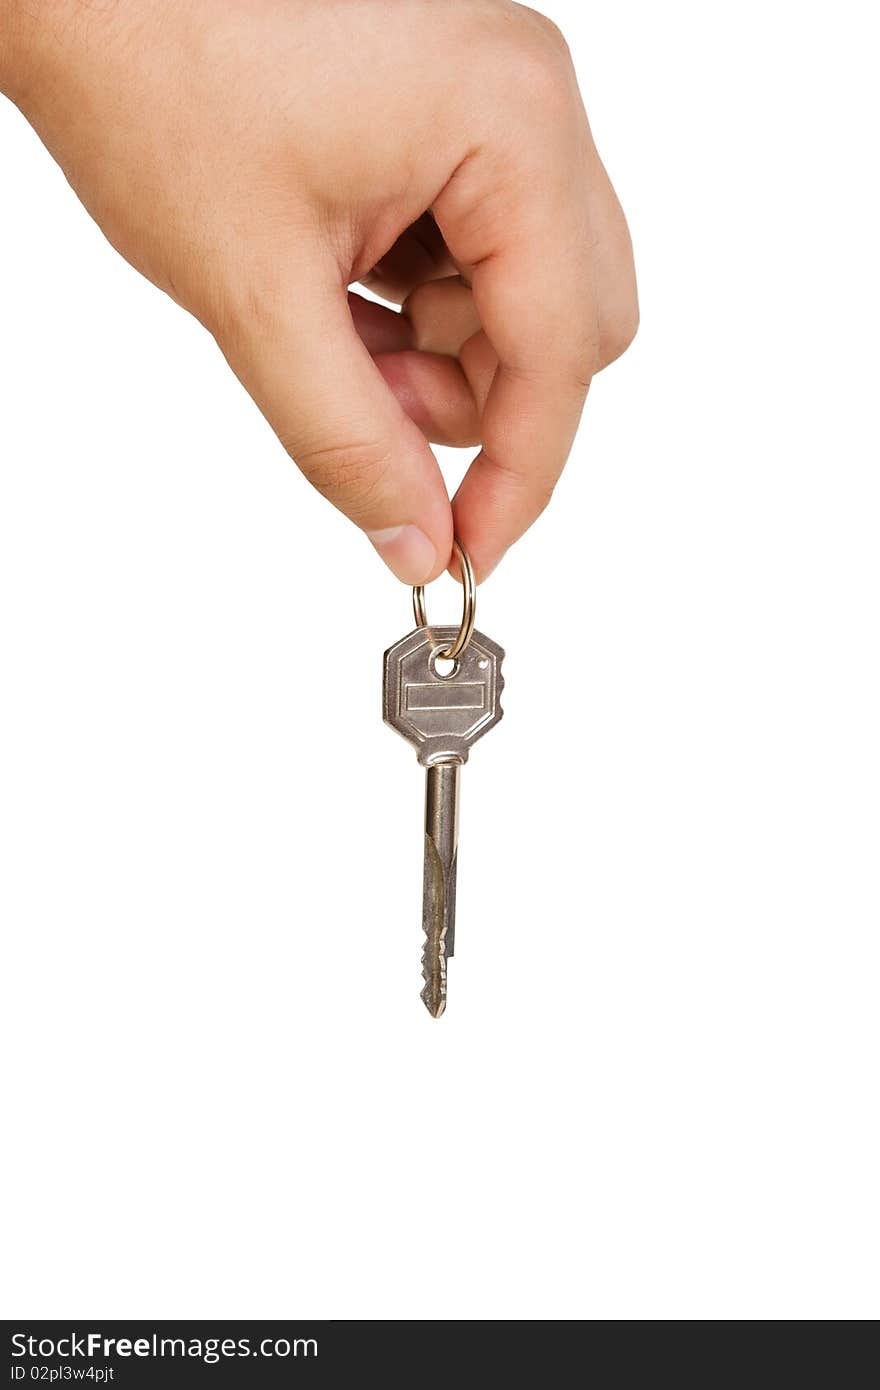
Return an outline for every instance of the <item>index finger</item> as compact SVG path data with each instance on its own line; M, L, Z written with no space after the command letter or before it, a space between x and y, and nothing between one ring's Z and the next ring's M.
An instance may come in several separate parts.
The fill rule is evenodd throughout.
M484 578L545 508L571 449L597 359L599 331L586 194L574 169L534 170L503 179L504 189L487 187L476 155L472 167L464 166L443 192L435 214L455 259L469 265L475 303L483 328L500 361L481 419L483 448L468 470L453 502L456 530L472 558L478 578Z

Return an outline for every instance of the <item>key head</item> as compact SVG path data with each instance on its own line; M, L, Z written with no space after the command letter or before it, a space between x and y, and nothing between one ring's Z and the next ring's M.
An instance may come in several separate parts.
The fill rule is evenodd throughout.
M384 653L384 720L417 748L419 762L424 765L452 759L465 763L471 745L502 718L500 699L504 684L501 672L504 650L476 630L448 676L437 669L437 658L456 640L457 627L419 627Z

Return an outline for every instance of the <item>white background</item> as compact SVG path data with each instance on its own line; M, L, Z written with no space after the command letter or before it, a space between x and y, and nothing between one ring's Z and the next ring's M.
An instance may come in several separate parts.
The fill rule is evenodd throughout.
M18 112L0 105L0 851L3 931L4 1313L8 1316L303 1316L640 1319L876 1317L879 709L878 574L876 72L866 4L569 3L546 6L569 35L598 143L631 221L640 278L643 326L633 350L595 384L573 457L553 505L480 594L479 625L508 649L505 722L477 748L464 776L458 938L446 1018L435 1024L419 1002L422 777L413 754L380 720L380 654L411 626L409 599L357 533L296 472L202 329L111 252ZM446 579L428 595L432 613L452 618L459 593Z

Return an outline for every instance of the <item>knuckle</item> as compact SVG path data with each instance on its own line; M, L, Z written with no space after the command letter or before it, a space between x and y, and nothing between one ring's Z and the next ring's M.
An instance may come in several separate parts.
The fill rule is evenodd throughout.
M591 324L591 331L585 334L577 341L561 352L556 365L556 374L559 380L567 384L575 395L586 396L600 360L600 350L598 326Z
M282 297L277 280L264 273L259 265L251 265L245 276L231 267L223 260L210 284L208 302L196 310L198 316L218 342L227 357L247 352L251 342L277 338L283 328L283 315L279 307Z
M541 105L548 117L558 118L563 108L567 109L570 102L570 94L561 72L560 65L549 51L543 48L532 48L523 52L520 57L519 81L528 90L533 106Z
M520 27L520 58L529 79L538 84L541 92L558 90L564 86L567 92L568 71L571 65L571 55L566 39L557 25L546 16L525 6L519 6L521 22Z
M392 464L391 450L384 441L361 440L324 447L289 449L298 466L315 488L355 520L369 515L383 491L386 479Z
M585 396L601 359L600 324L594 311L589 314L580 334L578 334L569 358L568 367L568 376L573 388Z
M547 100L551 102L570 101L571 57L567 43L559 27L544 15L526 5L490 0L487 6L480 7L483 18L482 36L488 36L495 53L494 76L505 95L505 103L510 106L511 93L515 91L519 96L526 90L534 101Z
M570 52L568 44L562 31L556 23L546 15L529 7L524 7L532 23L541 36L543 40L553 51L558 56L569 57Z
M424 351L432 335L431 331L441 306L437 288L433 282L424 282L413 290L406 299L403 310L411 325L413 336L413 345L415 349Z
M554 493L557 480L540 477L534 480L530 493L530 499L535 520L544 512L551 502Z
M551 502L559 474L545 468L525 470L508 462L500 452L489 453L484 446L482 457L483 467L491 471L499 481L506 495L519 498L526 504L525 509L533 518L537 518Z
M580 351L568 361L567 376L573 391L582 396L586 396L599 361L599 347L597 339L591 337Z
M479 330L480 322L475 307L470 287L460 281L448 278L424 283L413 290L404 304L403 311L410 325L413 346L417 351L455 354L463 343Z
M601 362L604 367L619 358L631 345L637 333L639 325L639 311L637 303L633 303L628 308L617 313L607 327L603 334Z

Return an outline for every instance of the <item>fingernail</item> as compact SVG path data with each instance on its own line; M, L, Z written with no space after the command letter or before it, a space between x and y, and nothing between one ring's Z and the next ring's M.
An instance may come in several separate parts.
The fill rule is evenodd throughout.
M436 565L436 549L425 534L415 525L404 525L366 532L367 536L381 557L398 579L407 584L417 585L426 581Z

